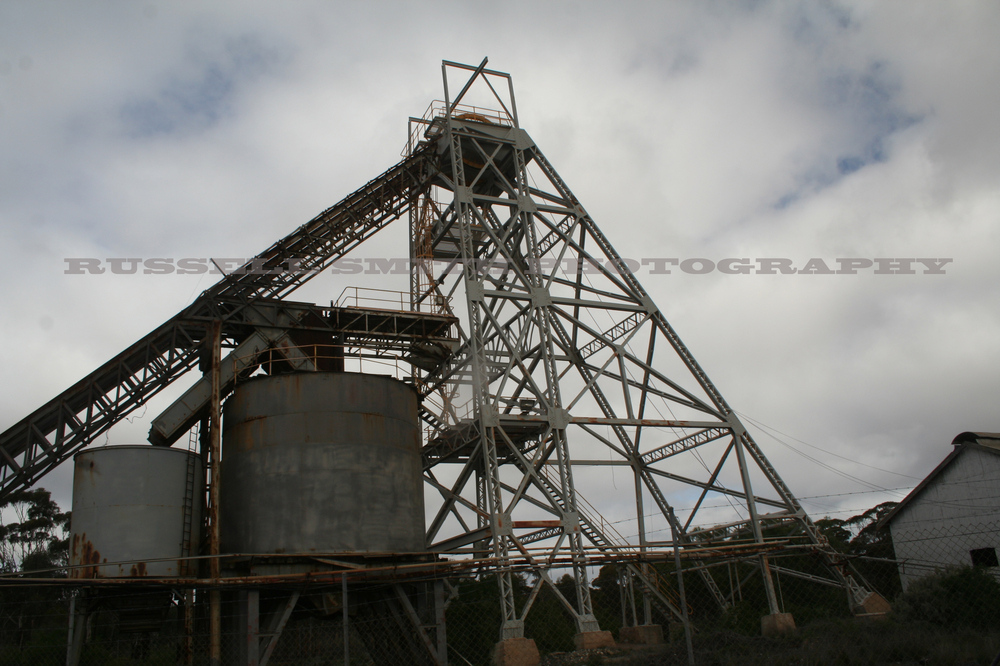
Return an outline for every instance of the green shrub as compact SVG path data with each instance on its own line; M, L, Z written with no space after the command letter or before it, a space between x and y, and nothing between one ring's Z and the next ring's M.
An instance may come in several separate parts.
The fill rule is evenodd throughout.
M1000 626L1000 584L987 569L980 567L963 567L939 572L914 581L895 603L893 609L897 619L902 622L927 622L947 627L986 630Z

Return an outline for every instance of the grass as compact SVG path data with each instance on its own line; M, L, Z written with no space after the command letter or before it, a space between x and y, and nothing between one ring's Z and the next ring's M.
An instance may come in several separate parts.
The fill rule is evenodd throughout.
M899 623L890 619L876 620L845 619L818 621L781 638L753 637L727 631L699 634L694 641L697 666L840 666L863 665L922 666L928 665L957 666L989 664L1000 650L1000 626L989 632L949 629L925 623ZM684 641L674 641L657 655L645 655L613 663L633 666L660 664L687 664Z

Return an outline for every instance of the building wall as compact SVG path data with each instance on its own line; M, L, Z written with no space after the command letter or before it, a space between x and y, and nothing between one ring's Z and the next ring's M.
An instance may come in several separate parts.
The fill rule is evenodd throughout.
M913 580L941 568L972 564L970 550L992 547L1000 553L1000 455L967 446L930 484L892 519L890 526L896 558L905 562L899 565L901 581L904 591Z

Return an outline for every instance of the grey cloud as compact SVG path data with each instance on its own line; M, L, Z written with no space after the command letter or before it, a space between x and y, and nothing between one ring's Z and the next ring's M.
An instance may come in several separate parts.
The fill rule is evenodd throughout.
M991 250L997 246L999 139L996 36L1000 22L996 6L842 2L812 3L522 3L505 13L457 2L416 9L413 4L305 3L225 5L160 4L152 17L138 4L23 3L0 8L0 104L0 253L10 290L0 304L0 428L6 427L172 315L209 284L203 276L124 281L98 276L62 276L64 256L251 256L399 160L407 119L441 96L440 59L480 62L512 73L524 126L623 256L739 257L954 256L954 265L940 282L923 277L889 283L881 276L749 276L739 283L724 275L642 276L643 283L735 408L796 438L895 474L812 455L886 489L906 485L899 473L922 477L946 452L952 435L964 429L996 430L1000 322L990 305L1000 301L1000 275ZM794 491L807 496L851 492L857 488L762 435L762 444ZM366 256L406 256L405 221L366 243ZM860 510L877 502L869 494L816 500L809 510ZM348 284L333 277L317 279L296 299L327 301ZM113 436L112 444L143 436L141 420Z
M181 72L171 72L163 75L164 82L153 93L126 101L121 105L120 116L127 135L137 138L187 131L197 131L207 129L232 116L236 110L236 99L241 87L250 84L256 79L275 70L283 59L283 55L279 49L266 45L260 37L248 35L225 40L222 48L209 50L203 45L192 46L185 55Z

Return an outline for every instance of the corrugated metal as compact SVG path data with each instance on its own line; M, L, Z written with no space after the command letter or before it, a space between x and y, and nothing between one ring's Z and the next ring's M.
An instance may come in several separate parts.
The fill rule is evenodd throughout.
M389 377L347 373L312 372L258 378L240 385L225 405L220 509L221 551L232 553L402 553L424 551L424 520L422 478L416 392L411 387Z
M184 556L186 499L188 495L188 476L192 474L190 554L197 554L201 521L201 502L204 495L204 475L201 461L197 454L182 450L146 445L105 447L83 451L75 456L74 482L69 563L73 565L94 565L71 570L71 576L77 578L114 577L168 577L190 574L177 559Z

